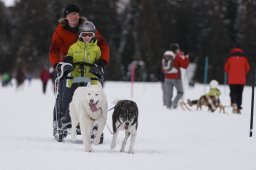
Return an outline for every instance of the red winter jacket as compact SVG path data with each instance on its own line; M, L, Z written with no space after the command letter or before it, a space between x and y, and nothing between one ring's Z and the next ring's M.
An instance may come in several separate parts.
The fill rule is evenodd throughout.
M176 58L175 56L173 67L177 70L176 73L171 73L165 72L165 78L168 79L181 79L181 72L180 68L187 68L189 64L189 58L185 57L184 56L182 53L182 52L178 54L176 54Z
M47 82L50 78L50 74L49 71L45 68L43 68L40 73L40 78L43 82Z
M55 30L53 34L51 43L50 47L49 58L52 65L53 66L57 64L58 62L63 61L63 60L67 53L70 46L77 41L78 37L77 33L64 28L63 26L66 24L67 24L65 20L62 20L58 25ZM97 43L101 50L101 59L105 61L108 65L109 61L109 47L105 40L102 36L97 30L96 33Z
M235 84L242 85L246 84L246 76L250 69L250 64L249 66L248 60L244 54L243 50L239 48L235 48L231 50L230 55L226 61L224 68L225 71L228 75L228 84Z

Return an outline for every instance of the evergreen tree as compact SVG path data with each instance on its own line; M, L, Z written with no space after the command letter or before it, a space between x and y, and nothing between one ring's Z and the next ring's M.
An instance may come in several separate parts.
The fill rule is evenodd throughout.
M197 38L198 50L199 48L197 61L198 67L196 73L196 80L203 82L204 64L204 60L207 56L209 60L208 81L215 79L219 81L219 82L223 82L223 78L224 72L223 68L225 59L227 53L230 49L231 42L227 32L227 27L225 21L226 11L227 13L226 5L227 1L216 0L214 1L205 1L202 3L201 10L199 14L199 28L200 34Z
M15 4L17 5L14 7L13 14L14 18L12 24L13 29L12 32L11 48L16 50L12 50L12 55L16 56L16 61L18 65L22 65L30 72L34 70L40 69L43 65L48 64L48 55L50 39L52 34L51 29L52 23L49 14L50 9L47 1L35 0L22 0Z
M0 34L0 55L0 73L7 71L9 72L12 71L13 61L15 61L14 57L10 54L11 49L10 48L9 43L10 45L11 28L10 23L8 19L9 17L7 8L4 6L3 2L0 1L0 19L1 17L0 24L0 32L3 34Z

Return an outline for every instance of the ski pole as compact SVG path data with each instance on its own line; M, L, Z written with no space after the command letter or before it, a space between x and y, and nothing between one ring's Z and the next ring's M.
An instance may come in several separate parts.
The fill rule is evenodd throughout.
M204 95L206 92L206 87L208 76L208 58L206 55L205 59L205 63L204 72Z
M134 86L135 72L135 65L133 62L131 65L131 98L133 98L134 92Z
M255 79L255 69L256 71L255 67L255 63L253 63L253 77L252 90L251 105L251 112L250 127L250 132L249 136L252 137L253 131L253 122L254 108L254 93Z
M227 81L227 74L228 73L224 72L224 97L226 95L226 91Z

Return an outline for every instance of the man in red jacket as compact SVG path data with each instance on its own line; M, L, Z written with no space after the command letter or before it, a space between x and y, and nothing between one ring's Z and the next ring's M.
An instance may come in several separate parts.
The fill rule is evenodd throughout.
M173 51L167 51L164 53L164 57L162 61L162 68L164 72L164 77L165 77L164 81L165 91L165 97L164 101L167 107L167 108L172 109L170 108L176 109L178 105L178 101L182 98L184 92L181 77L181 68L187 68L189 63L189 55L184 55L182 51L180 50L179 45L175 43L176 44L171 44L171 50ZM175 87L177 91L177 93L176 97L172 101L173 93L173 88Z
M64 18L59 19L59 23L54 32L52 38L49 54L49 58L52 65L55 69L59 62L64 61L64 59L67 54L69 47L77 41L78 37L78 33L80 24L87 20L85 17L80 17L80 10L78 6L74 4L68 4L64 10ZM68 108L72 98L73 92L71 89L66 87L66 81L63 80L59 82L58 90L59 89L54 109L53 124L53 135L56 136L57 132L56 110L58 110L58 114L60 114L62 125L60 128L64 129L69 127L70 129L71 125L69 113L69 109ZM95 62L97 66L102 68L105 65L109 63L109 47L105 40L100 33L96 30L97 45L100 47L101 53L101 59Z
M228 76L228 83L230 88L230 92L231 104L233 108L233 113L240 113L242 102L242 95L244 86L246 83L246 76L250 69L250 64L249 66L248 60L244 53L244 51L240 48L236 47L231 50L229 55L224 66L224 69Z

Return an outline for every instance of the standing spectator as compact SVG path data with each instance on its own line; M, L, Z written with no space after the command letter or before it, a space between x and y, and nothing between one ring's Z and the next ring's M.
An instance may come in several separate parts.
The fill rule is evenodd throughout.
M246 82L246 76L248 73L250 69L250 65L249 65L247 57L245 55L243 50L237 46L230 51L229 56L226 61L224 67L224 69L228 76L228 82L230 89L231 106L233 107L233 113L242 113L239 111L243 108L241 106L242 104L242 95L244 86Z
M2 75L1 79L2 81L2 85L3 87L8 86L11 82L11 76L8 72L4 72Z
M21 67L18 67L16 72L16 76L15 79L16 77L16 82L17 88L21 86L24 82L26 78L25 72L23 68L24 67L19 66Z
M45 95L47 86L48 81L50 78L50 74L46 66L44 67L43 67L40 73L40 78L42 82L43 92Z
M166 95L164 83L164 73L162 68L162 64L161 64L157 71L158 71L157 74L158 81L162 82L161 83L162 92L163 104L165 107L166 105L166 96L165 98Z
M33 78L31 74L27 74L27 77L26 77L28 81L29 85L30 86L31 86L32 78Z
M176 42L175 44L171 44L171 50L173 51L166 51L164 54L163 62L162 63L162 67L165 74L165 78L164 82L166 94L166 104L167 108L171 109L172 108L176 109L178 105L178 101L182 98L184 92L181 77L181 72L180 68L187 68L189 63L189 55L184 55L181 51L178 44ZM175 87L177 91L177 93L176 97L172 101L173 95L173 87Z

